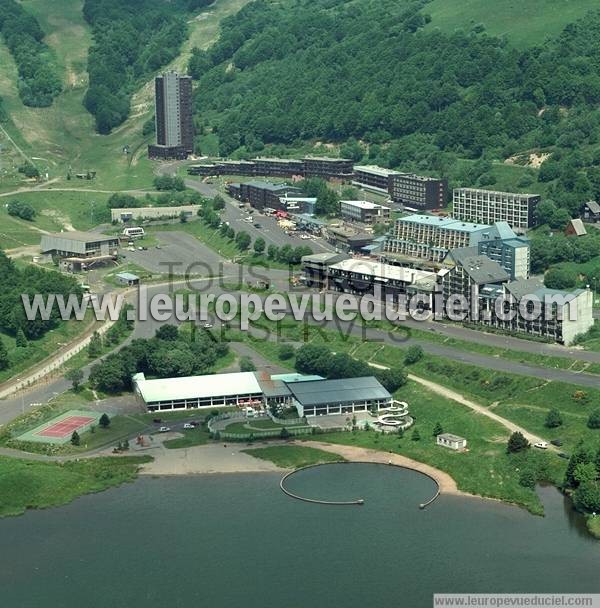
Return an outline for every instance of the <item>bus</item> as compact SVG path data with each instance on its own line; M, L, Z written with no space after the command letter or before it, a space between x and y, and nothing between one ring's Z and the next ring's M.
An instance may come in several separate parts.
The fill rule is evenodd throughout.
M123 230L123 236L127 237L131 239L136 238L140 238L144 237L145 233L144 229L141 227L128 227Z

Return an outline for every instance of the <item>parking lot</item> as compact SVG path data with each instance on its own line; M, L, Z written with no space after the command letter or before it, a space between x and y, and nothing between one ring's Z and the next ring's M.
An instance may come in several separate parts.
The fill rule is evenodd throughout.
M193 236L184 232L170 232L166 231L153 233L160 244L160 248L150 247L146 250L140 250L130 251L124 248L122 252L127 261L142 267L152 273L168 273L171 266L174 274L182 274L191 264L200 263L200 265L190 267L189 273L198 276L215 276L225 269L226 261L214 251Z

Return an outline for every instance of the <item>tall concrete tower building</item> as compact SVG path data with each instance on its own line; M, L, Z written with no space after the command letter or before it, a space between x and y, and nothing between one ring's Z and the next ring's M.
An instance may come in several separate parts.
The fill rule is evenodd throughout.
M149 146L149 157L164 159L185 159L193 150L193 141L194 137L192 109L192 80L190 76L181 75L175 72L168 72L155 78L155 102L156 144Z

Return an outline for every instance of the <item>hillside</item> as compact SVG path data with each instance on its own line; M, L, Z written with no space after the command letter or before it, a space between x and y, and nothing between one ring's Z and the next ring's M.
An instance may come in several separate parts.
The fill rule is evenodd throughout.
M493 164L509 162L523 167L517 184L519 189L544 191L569 212L575 213L586 197L600 197L600 149L597 144L600 137L600 35L600 11L592 12L540 47L520 51L484 31L447 33L433 27L427 16L432 5L424 1L358 0L349 3L327 0L270 2L258 0L224 23L221 38L208 52L194 52L189 69L198 80L197 112L210 126L204 131L218 138L221 154L251 155L261 151L265 145L278 144L297 147L314 140L344 144L340 151L358 160L409 170L423 170L450 175L453 185L498 186ZM531 153L551 156L540 168L524 168Z
M583 17L589 10L598 8L597 0L529 0L522 2L515 0L494 0L492 7L489 0L432 0L423 10L433 18L428 28L439 27L442 31L450 33L458 29L468 31L481 23L489 35L505 37L513 46L524 48L543 43L549 38L559 35L565 26Z
M92 42L91 30L82 13L83 0L29 0L24 5L38 20L46 35L44 40L56 56L64 82L64 90L48 108L32 108L24 106L18 94L16 65L0 36L0 89L9 120L0 123L0 191L9 191L23 185L22 177L16 171L17 166L28 159L43 173L47 172L55 187L78 187L92 189L126 189L149 186L152 179L152 167L145 156L145 147L152 137L142 135L143 124L152 116L152 95L151 76L145 79L132 93L130 117L109 135L101 136L96 133L94 119L82 103L88 87L87 63L88 51ZM184 42L180 54L168 65L180 68L185 66L191 53L191 46L207 47L217 37L221 20L240 9L249 0L218 0L208 10L190 14L188 26L189 39ZM76 180L66 181L68 168L74 173L97 170L97 179L91 182ZM129 146L130 155L123 154L123 146Z

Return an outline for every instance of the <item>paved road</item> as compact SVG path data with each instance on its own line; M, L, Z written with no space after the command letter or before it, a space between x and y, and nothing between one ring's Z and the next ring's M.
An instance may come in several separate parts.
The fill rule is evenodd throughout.
M253 241L259 237L263 237L267 245L272 244L280 247L287 244L294 246L305 245L311 247L315 253L336 251L334 247L321 238L306 240L286 234L279 226L276 219L262 214L254 209L252 214L254 218L253 222L244 221L249 217L247 211L239 207L240 202L217 190L215 186L196 179L186 179L185 183L188 188L195 190L206 197L212 198L218 195L222 197L227 203L222 215L224 221L228 221L237 233L242 230L246 231L251 237ZM181 163L173 162L160 165L157 170L160 175L174 175ZM254 223L259 223L262 228L255 228Z

